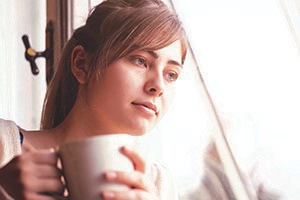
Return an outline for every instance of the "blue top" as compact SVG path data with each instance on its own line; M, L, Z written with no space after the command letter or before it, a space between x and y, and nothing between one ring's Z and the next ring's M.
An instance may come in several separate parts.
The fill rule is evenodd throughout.
M23 142L24 137L21 131L19 131L20 140L20 144L24 143Z

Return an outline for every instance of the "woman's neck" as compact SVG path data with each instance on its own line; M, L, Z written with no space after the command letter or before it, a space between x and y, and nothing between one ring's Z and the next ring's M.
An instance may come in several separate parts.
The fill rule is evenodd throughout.
M108 130L103 130L101 124L97 123L96 122L93 116L90 115L89 109L84 99L82 98L78 100L77 100L74 106L66 118L62 123L52 130L51 131L57 140L58 145L59 144L64 143L89 137L97 135L101 135L109 133L106 131Z

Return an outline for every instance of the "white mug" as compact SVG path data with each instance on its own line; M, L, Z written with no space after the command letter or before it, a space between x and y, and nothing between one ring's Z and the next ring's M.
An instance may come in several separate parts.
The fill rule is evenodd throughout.
M101 199L100 192L105 189L122 190L128 190L129 188L124 185L113 183L109 183L105 181L103 173L110 170L119 171L132 171L134 170L132 162L124 155L120 151L120 146L130 145L134 137L127 134L112 134L110 135L106 135L96 136L85 139L64 144L59 147L59 155L62 162L63 172L70 197L73 200L97 200Z

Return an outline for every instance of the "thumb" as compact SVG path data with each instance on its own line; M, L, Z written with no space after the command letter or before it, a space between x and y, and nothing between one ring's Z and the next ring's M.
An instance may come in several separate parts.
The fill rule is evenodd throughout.
M35 151L35 148L30 145L27 145L23 144L22 147L22 153L32 152Z

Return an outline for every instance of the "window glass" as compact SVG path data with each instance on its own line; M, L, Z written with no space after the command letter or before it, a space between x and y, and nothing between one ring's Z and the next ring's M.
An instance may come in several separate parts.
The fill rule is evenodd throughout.
M238 0L189 1L173 0L176 10L183 20L195 56L206 85L214 103L231 148L241 170L255 188L260 191L259 196L268 195L275 198L279 196L283 199L300 199L299 176L300 162L299 149L299 121L300 101L299 89L300 59L295 36L289 24L281 1L263 0ZM294 13L290 16L293 21L293 25L299 30L299 19L292 19L299 16ZM195 125L206 123L199 118ZM289 7L295 10L298 7Z

